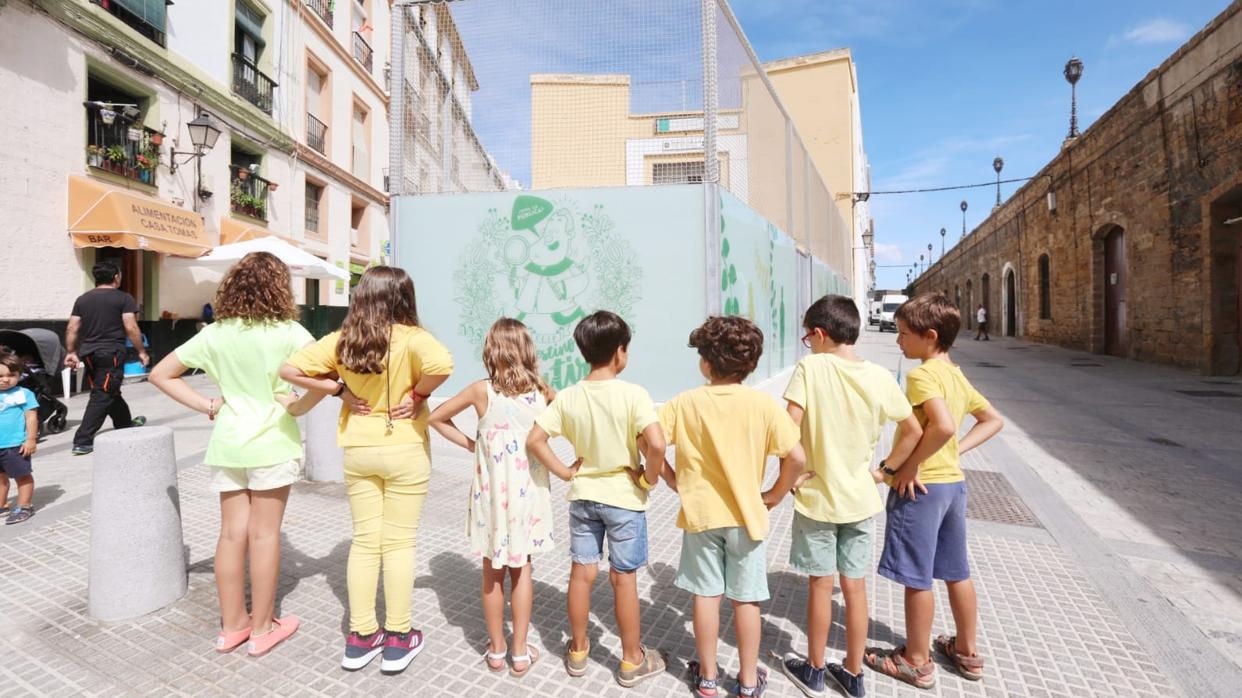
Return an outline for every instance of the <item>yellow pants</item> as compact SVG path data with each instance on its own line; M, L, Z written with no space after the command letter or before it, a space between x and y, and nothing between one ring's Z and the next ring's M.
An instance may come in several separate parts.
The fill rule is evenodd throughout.
M376 596L381 564L383 569L386 616L385 629L404 633L411 628L411 599L415 573L416 538L422 506L427 493L430 476L429 446L425 443L369 447L347 447L344 453L344 471L353 524L353 537L348 559L347 578L351 630L366 635L379 629L376 613Z

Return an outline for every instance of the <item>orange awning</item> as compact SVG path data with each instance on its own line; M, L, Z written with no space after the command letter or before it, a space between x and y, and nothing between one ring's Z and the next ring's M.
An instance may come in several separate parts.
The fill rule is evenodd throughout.
M69 181L68 230L76 247L120 247L135 250L147 250L189 257L198 257L212 248L201 215L145 195L137 194L84 177L71 175Z

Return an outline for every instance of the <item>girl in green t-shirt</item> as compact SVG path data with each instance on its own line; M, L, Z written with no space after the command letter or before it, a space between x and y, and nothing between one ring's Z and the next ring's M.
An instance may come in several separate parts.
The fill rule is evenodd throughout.
M250 656L264 655L295 632L300 622L293 616L275 617L274 608L280 561L280 529L291 484L299 478L302 449L299 430L290 411L298 412L307 406L295 403L289 384L279 379L278 370L289 357L314 339L298 322L288 266L267 252L249 253L224 276L214 300L215 321L164 359L151 371L150 382L178 402L207 416L214 424L204 461L212 471L210 487L219 494L221 513L220 532L214 563L222 626L214 647L219 652L229 652L246 642ZM201 369L218 385L221 397L206 397L180 377L189 369ZM250 562L251 611L246 613L245 576L247 554ZM298 401L310 403L319 396L307 396Z

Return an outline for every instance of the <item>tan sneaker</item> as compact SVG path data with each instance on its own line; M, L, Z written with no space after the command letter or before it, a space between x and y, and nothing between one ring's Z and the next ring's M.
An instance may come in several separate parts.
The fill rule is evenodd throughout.
M584 676L586 672L589 653L589 648L580 652L572 650L572 641L566 644L565 653L565 667L568 674L572 677L579 677Z
M649 648L644 645L640 647L644 653L643 661L638 665L630 669L626 669L626 664L623 660L621 668L616 672L616 680L622 687L631 688L644 680L663 672L667 666L663 651Z

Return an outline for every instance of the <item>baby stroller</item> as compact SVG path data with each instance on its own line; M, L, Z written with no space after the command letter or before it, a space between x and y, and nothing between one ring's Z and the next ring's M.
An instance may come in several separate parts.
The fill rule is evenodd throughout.
M65 352L57 335L48 329L33 328L19 331L0 330L0 347L7 347L26 362L26 370L21 379L19 385L31 391L39 402L38 415L41 433L59 433L66 430L68 407L55 396L56 377L63 366Z

